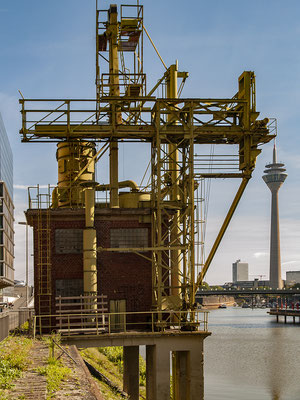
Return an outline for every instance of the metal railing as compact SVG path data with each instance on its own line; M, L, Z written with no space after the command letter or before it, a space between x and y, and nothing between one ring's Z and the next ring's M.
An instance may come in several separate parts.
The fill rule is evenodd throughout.
M64 336L76 336L88 334L94 336L98 336L104 333L110 334L114 333L141 332L156 332L185 331L190 330L208 332L208 311L199 310L201 311L171 311L127 312L105 313L92 312L73 314L64 314L40 315L34 316L33 327L34 336L52 332L57 332ZM63 318L64 323L60 324ZM50 325L48 321L53 321Z
M78 136L89 137L98 136L100 127L103 134L111 135L118 126L118 120L116 115L122 113L122 137L131 132L135 127L139 134L139 138L144 138L143 132L140 131L140 127L150 128L152 135L153 126L159 122L163 128L173 128L172 133L176 133L178 129L188 129L188 125L192 123L193 129L202 128L234 128L237 134L242 134L241 122L243 114L247 111L248 103L242 99L188 99L156 99L145 97L110 99L104 97L99 100L83 99L20 99L22 119L22 127L21 132L24 141L36 139L45 140L69 136L74 138ZM266 133L266 126L261 126L262 133ZM126 132L126 127L130 127L130 132ZM140 102L138 107L135 102Z

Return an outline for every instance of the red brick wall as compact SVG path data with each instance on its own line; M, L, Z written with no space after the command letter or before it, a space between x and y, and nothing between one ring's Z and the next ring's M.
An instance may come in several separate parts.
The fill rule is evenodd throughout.
M136 254L132 253L122 253L98 252L97 264L98 276L98 293L108 295L108 300L118 300L125 299L127 311L147 311L151 309L152 299L152 271L151 262ZM55 249L55 229L84 229L85 224L84 217L72 221L69 217L59 219L56 215L55 219L51 219L51 251L52 271L51 275L52 281L52 308L51 313L55 313L55 281L58 279L83 279L83 254L56 254ZM131 216L126 221L123 216L118 220L102 219L98 217L95 222L95 226L97 233L97 245L103 247L110 247L110 228L149 228L149 247L151 242L151 233L150 224L140 223ZM39 286L37 276L38 249L37 236L37 221L35 217L33 224L34 228L34 252L35 256L34 260L35 278L35 306L37 314L39 311ZM146 256L151 257L151 253L142 253Z

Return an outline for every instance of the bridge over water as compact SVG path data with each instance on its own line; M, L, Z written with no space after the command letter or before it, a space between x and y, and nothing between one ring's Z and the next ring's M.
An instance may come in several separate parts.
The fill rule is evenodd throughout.
M300 288L279 289L249 288L243 289L225 289L221 290L221 289L217 290L213 289L199 289L196 294L196 299L203 296L224 295L232 296L239 295L268 295L281 296L294 295L298 294L300 296Z

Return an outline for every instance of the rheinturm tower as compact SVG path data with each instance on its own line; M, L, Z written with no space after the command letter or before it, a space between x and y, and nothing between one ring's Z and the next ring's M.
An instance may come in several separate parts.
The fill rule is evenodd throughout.
M273 155L273 162L266 165L266 169L264 172L263 179L271 191L272 195L271 212L271 230L270 253L270 287L275 288L283 288L283 283L281 277L281 267L280 244L279 221L278 194L280 188L288 175L285 172L284 164L277 162L277 157L276 146L274 142Z

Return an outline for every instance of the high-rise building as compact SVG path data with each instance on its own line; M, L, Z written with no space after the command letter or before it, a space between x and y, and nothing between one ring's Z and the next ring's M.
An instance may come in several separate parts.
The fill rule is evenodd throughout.
M14 220L13 189L13 155L3 121L0 113L0 290L5 287L13 285L14 281L14 226L13 228Z
M287 271L286 274L286 285L293 285L299 283L300 283L300 271Z
M282 288L283 284L281 276L281 267L280 244L279 221L278 196L278 192L283 183L287 177L286 170L283 163L277 163L277 157L276 146L274 142L273 155L273 162L266 165L265 175L262 177L265 182L271 191L272 195L271 216L271 229L270 252L270 288Z
M241 281L248 281L248 263L244 263L240 261L242 260L237 260L236 262L232 264L232 271L233 283L235 283Z

